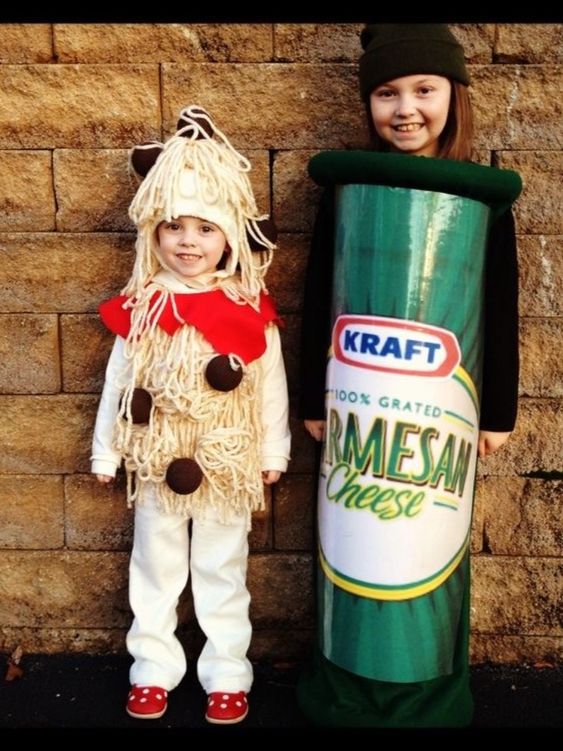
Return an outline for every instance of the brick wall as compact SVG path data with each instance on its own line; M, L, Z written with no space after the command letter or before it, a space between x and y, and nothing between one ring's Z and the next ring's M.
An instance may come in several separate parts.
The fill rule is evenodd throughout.
M111 339L97 320L96 303L119 290L130 274L134 234L126 210L135 190L127 175L126 152L135 143L172 134L179 109L190 102L203 105L255 166L252 175L260 207L273 210L282 233L269 283L288 324L282 334L291 393L295 398L303 272L318 189L306 177L307 158L318 150L363 145L365 134L356 81L359 25L40 25L0 25L0 426L0 649L8 651L20 642L26 651L121 651L129 617L126 587L132 516L123 505L123 480L106 490L88 474L91 432ZM526 188L516 208L520 244L522 370L519 426L506 450L481 465L474 530L473 659L503 662L560 659L563 653L560 610L562 486L563 390L559 364L563 335L562 270L563 80L560 25L456 25L471 65L480 161L520 171ZM313 502L313 447L296 419L291 470L274 489L266 511L255 520L249 576L255 632L252 656L284 659L302 655L312 638L311 527ZM188 594L181 604L182 631L191 655L200 641Z

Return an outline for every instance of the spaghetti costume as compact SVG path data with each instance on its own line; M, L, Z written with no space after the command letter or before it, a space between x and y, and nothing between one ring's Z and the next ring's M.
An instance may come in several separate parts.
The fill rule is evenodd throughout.
M134 273L120 295L100 305L101 320L117 336L108 364L94 435L91 471L113 477L122 459L127 473L127 502L135 507L135 530L129 581L130 602L135 617L127 638L127 647L134 660L130 673L131 684L168 690L178 685L187 668L182 646L175 635L177 602L191 572L195 613L207 640L198 662L198 678L208 695L218 691L236 695L250 690L253 670L246 656L251 636L246 575L251 512L264 508L263 470L285 471L289 457L288 400L276 309L264 283L275 242L273 223L258 213L248 175L250 163L237 152L201 107L191 106L182 111L176 132L166 143L150 142L132 150L131 167L143 178L129 212L138 229ZM217 268L203 280L177 274L165 264L159 252L157 226L179 217L194 217L216 225L224 234L228 246ZM210 716L213 701L210 697L207 719L218 722L241 720ZM127 704L142 702L132 690Z

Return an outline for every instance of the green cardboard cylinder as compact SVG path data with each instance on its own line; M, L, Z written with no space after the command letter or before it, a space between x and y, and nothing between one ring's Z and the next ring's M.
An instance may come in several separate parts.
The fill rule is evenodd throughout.
M520 178L513 172L444 160L367 152L328 152L312 158L309 173L319 184L336 186L333 311L333 339L327 371L327 426L319 486L319 535L321 568L319 576L319 643L323 655L337 666L364 678L400 683L426 681L451 672L468 573L468 550L477 448L482 349L484 263L488 227L493 216L507 209L520 191Z

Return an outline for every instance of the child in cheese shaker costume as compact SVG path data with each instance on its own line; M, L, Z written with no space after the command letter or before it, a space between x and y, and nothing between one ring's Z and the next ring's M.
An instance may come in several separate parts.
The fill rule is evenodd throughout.
M387 447L376 431L391 420L390 403L379 397L398 390L392 376L386 375L389 392L368 384L362 397L373 402L372 433L357 436L358 419L351 404L347 424L341 421L330 380L325 383L328 349L332 367L342 354L332 352L342 341L332 330L331 312L382 314L387 299L392 301L380 322L416 331L406 358L415 358L420 336L436 288L442 309L454 317L466 299L458 291L455 272L449 280L444 271L448 255L441 241L458 221L461 227L450 249L452 258L470 234L452 211L441 225L439 215L424 225L412 206L446 207L457 199L443 193L478 199L482 204L459 201L460 215L488 202L494 209L492 221L474 222L473 234L483 236L484 269L467 278L476 291L473 321L483 315L484 330L476 333L468 361L482 345L482 386L473 427L478 436L466 455L485 457L502 446L513 430L516 418L518 371L517 301L518 279L514 222L510 206L522 186L517 175L471 164L472 121L463 49L444 24L369 24L360 35L364 52L359 63L360 92L367 111L372 151L317 155L309 166L312 177L327 189L322 197L311 246L303 314L301 413L311 437L325 441L320 483L343 453L357 459L346 502L354 511L341 511L333 496L322 496L323 524L338 512L347 520L354 515L372 524L381 536L364 549L364 560L395 533L399 523L409 534L419 520L441 516L448 525L470 498L455 506L451 491L433 499L432 489L443 484L430 450L440 434L433 426L426 428L425 466L415 479L423 505L406 510L400 522L374 505L368 514L368 492L375 492L385 471L375 466ZM381 586L369 588L346 569L347 578L323 558L323 545L335 557L345 543L342 526L320 543L319 604L319 649L297 688L301 708L315 724L337 726L402 727L468 725L472 715L468 659L469 625L468 532L458 558L443 570L443 586L418 570L411 572L412 593L405 593L406 584L393 582L393 566ZM393 445L394 482L385 477L389 493L408 498L407 479L415 476L417 416L412 411L422 399L414 386L399 433ZM349 324L349 357L367 358L376 341L384 342L383 327L376 336L354 332ZM389 554L402 550L403 560L426 562L429 556L422 534L416 548L398 537ZM363 194L376 196L356 213L342 209L347 196ZM450 527L437 525L426 533L427 541L447 536ZM471 250L457 268L459 280L473 261ZM399 210L396 216L375 208L377 200ZM354 355L359 336L365 336L365 354ZM343 299L352 300L356 308L341 311ZM332 270L337 251L341 253L337 273ZM347 258L362 259L363 265L355 267ZM417 267L417 248L426 259ZM503 180L507 184L494 196L494 191ZM355 229L363 222L364 237ZM327 401L331 420L327 429ZM433 467L436 480L428 482ZM367 485L373 459L373 477Z
M134 718L160 718L166 710L168 694L183 678L187 660L175 634L177 602L191 572L195 612L207 640L197 664L198 677L208 697L205 719L212 723L237 723L246 717L253 672L246 655L250 643L249 596L245 583L251 513L264 507L264 485L276 482L287 466L290 443L286 381L275 307L263 282L275 245L274 223L258 213L248 175L250 163L236 151L203 109L191 105L182 111L176 133L165 143L149 143L131 150L131 166L143 180L129 209L138 230L134 271L122 294L100 305L101 318L116 337L109 361L93 439L92 471L101 483L110 482L123 458L126 471L128 504L135 506L135 533L130 565L130 602L135 618L127 636L127 647L134 660L126 709ZM188 536L188 520L192 520L191 545Z

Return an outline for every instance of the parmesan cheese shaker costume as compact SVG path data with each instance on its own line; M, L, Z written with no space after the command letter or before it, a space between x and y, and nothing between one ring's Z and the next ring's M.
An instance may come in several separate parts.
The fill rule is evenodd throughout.
M468 658L469 626L469 541L477 447L483 433L504 435L514 427L517 385L517 265L511 204L522 189L518 174L469 163L471 140L470 104L465 89L469 81L461 47L444 24L383 24L367 26L361 34L365 52L360 61L360 86L373 133L374 151L329 152L314 156L308 167L312 178L326 189L316 223L308 269L303 317L304 351L301 412L307 421L326 420L319 484L318 650L297 688L301 709L317 725L374 727L464 726L470 722L472 713ZM320 357L328 355L326 378Z
M132 168L144 178L129 209L138 230L134 271L122 294L100 305L101 318L117 337L109 360L94 436L91 468L101 481L113 476L123 458L127 477L127 502L135 507L135 534L130 569L130 602L135 618L126 640L133 661L127 711L137 718L158 718L166 711L167 693L181 681L187 666L181 644L175 636L177 602L191 570L196 617L208 639L198 661L198 677L208 696L206 719L217 724L242 721L248 709L246 695L252 684L252 669L246 654L250 642L249 597L245 582L251 512L264 507L263 482L274 481L288 465L289 443L287 389L275 308L263 282L274 249L275 231L272 221L258 213L248 176L251 164L236 151L203 109L191 105L182 111L176 133L165 144L153 143L134 148L131 155ZM186 526L192 520L191 550Z

